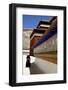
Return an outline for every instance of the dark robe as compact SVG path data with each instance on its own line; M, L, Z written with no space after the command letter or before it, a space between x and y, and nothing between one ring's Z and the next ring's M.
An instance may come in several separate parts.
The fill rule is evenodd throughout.
M27 56L26 67L31 67L30 58L30 56Z

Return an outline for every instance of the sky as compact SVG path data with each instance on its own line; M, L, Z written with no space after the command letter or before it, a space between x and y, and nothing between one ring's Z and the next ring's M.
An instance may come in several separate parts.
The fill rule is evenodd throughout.
M30 29L35 29L37 26L40 20L41 21L50 21L51 20L53 16L42 16L38 15L40 16L36 15L23 15L22 18L23 23L22 21L23 26L22 24L23 28L29 29L32 28Z

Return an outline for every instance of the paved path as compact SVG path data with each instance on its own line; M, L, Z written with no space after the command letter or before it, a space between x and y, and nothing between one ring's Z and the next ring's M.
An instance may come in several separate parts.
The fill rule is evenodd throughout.
M34 63L32 63L30 69L30 74L43 74L45 73L41 71L43 70L39 70L41 69Z

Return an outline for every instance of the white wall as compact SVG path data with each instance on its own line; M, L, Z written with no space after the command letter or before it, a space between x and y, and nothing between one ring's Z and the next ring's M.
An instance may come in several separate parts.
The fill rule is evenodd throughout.
M48 5L56 5L63 6L67 6L68 9L68 1L68 0L0 0L0 90L16 90L14 89L19 90L19 89L22 90L37 90L35 89L40 90L42 89L43 90L47 89L45 90L68 90L67 87L68 89L68 83L67 84L60 84L50 85L46 85L38 86L40 85L36 86L32 86L22 87L17 87L13 88L9 86L8 85L8 79L9 75L8 77L9 65L9 11L8 13L9 10L8 5L9 7L9 3L22 3L20 4L24 3L28 4L26 3L31 4L29 3L33 4L37 4ZM67 69L68 67L68 60L67 62ZM68 10L67 11L67 17L68 15ZM67 34L68 34L68 30L67 29ZM67 82L68 82L68 78L67 77ZM68 22L68 17L67 20ZM67 74L68 76L68 71ZM68 35L67 36L68 39ZM67 49L68 51L68 48Z
M56 34L50 38L45 42L44 42L35 48L34 49L34 53L41 53L51 51L56 51L57 49L57 34Z

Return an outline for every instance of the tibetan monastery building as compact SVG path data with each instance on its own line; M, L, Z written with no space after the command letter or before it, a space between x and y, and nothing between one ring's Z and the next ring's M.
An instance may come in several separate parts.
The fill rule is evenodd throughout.
M53 17L49 22L45 21L40 21L37 27L35 28L37 29L34 29L30 36L30 55L33 56L41 58L44 60L47 60L53 63L56 63L57 65L57 17Z

